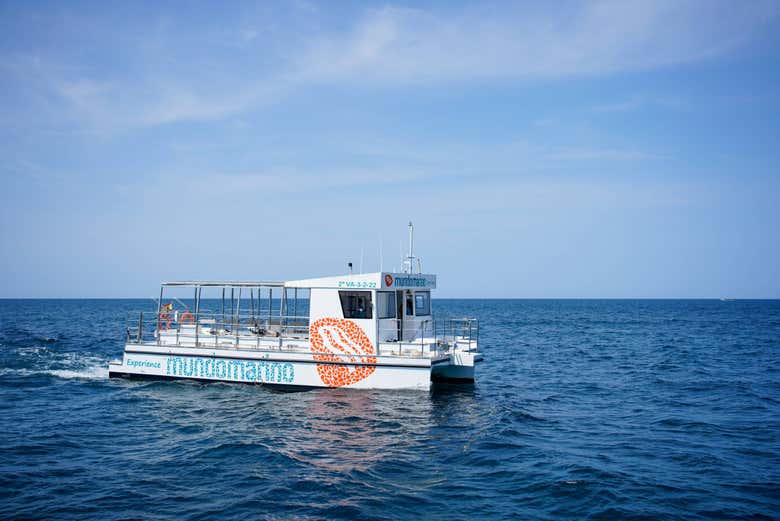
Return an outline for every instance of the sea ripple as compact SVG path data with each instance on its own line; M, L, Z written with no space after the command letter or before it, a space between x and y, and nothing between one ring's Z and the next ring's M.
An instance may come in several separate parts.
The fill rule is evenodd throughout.
M440 300L434 303L438 313L481 318L480 342L485 356L474 386L439 385L430 392L333 390L285 393L239 384L108 380L107 361L120 357L127 311L148 306L148 302L127 300L0 300L0 518L113 519L342 519L525 519L777 519L780 513L780 301Z

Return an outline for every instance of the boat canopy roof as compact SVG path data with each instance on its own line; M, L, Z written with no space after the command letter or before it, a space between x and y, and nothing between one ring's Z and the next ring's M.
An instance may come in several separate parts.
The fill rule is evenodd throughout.
M277 281L173 281L162 283L162 286L167 287L179 286L192 287L283 287L286 283Z
M240 287L255 288L260 287L285 288L359 289L436 289L436 275L430 274L412 273L376 272L363 274L348 274L336 276L296 280L283 282L277 281L175 281L162 283L162 287L231 287L236 288Z

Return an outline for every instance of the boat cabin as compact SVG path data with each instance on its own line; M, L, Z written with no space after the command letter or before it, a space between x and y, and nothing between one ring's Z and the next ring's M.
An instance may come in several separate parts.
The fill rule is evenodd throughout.
M432 333L431 290L436 289L436 276L431 274L417 274L379 272L367 274L338 276L287 282L285 287L309 289L311 297L310 322L327 317L335 317L352 320L368 335L372 345L385 342L412 342Z

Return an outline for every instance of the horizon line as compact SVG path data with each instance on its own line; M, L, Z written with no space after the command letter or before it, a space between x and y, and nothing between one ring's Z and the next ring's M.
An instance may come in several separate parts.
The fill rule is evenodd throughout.
M775 300L780 300L780 296L776 297L432 297L432 300L704 300L727 301L762 300L770 301ZM156 301L157 299L153 297L0 297L0 300L151 300ZM202 300L211 300L218 299L218 297L205 298Z

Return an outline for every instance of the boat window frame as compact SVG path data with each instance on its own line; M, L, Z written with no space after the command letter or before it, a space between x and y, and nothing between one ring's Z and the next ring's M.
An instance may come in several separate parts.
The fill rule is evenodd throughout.
M397 319L397 314L396 291L391 290L389 291L377 291L377 319ZM389 299L383 303L382 299L389 295ZM386 313L390 312L390 314Z
M415 316L430 316L432 312L431 309L431 302L430 291L415 291L414 296L414 306ZM423 298L423 305L422 307L418 301L419 296ZM423 311L421 313L421 306Z
M372 291L339 290L338 293L342 311L343 318L348 319L356 319L360 320L367 319L369 320L373 318L373 306ZM365 298L366 302L365 311L361 314L355 313L355 305L356 299L351 302L348 300L351 296L354 299Z

